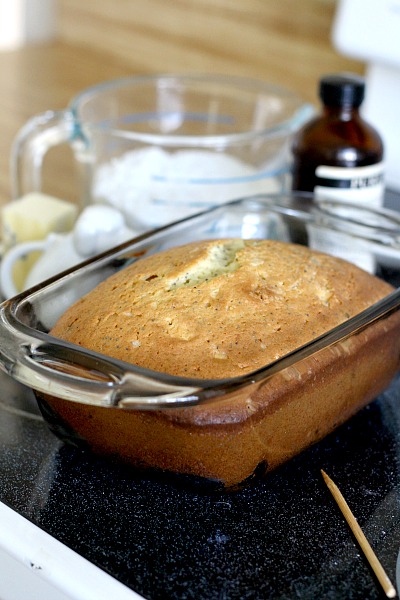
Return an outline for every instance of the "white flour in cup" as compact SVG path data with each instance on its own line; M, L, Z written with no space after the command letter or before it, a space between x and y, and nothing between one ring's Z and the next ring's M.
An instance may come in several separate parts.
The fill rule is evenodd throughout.
M124 215L128 226L138 230L144 230L171 222L224 202L241 197L262 193L272 193L281 191L280 177L282 172L274 171L271 166L263 173L231 156L203 150L181 150L171 154L158 147L148 147L131 151L105 164L100 165L95 173L92 192L94 202L103 202L118 208Z

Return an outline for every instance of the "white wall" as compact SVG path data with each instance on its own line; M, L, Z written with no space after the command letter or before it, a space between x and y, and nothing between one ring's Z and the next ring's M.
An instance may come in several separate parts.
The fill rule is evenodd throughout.
M56 6L57 0L0 0L0 50L12 50L30 43L40 42L49 40L54 37L56 30Z

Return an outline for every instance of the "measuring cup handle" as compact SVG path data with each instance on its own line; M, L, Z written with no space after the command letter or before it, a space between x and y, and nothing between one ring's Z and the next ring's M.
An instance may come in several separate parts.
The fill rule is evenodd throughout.
M60 144L69 142L72 138L73 128L73 118L70 110L48 111L33 117L21 128L13 142L11 150L11 175L12 195L15 200L28 192L42 191L42 166L44 157L50 148Z

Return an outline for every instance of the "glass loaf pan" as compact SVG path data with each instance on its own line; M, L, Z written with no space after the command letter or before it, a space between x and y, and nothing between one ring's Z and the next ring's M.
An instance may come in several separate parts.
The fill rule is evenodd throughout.
M145 234L121 245L3 303L0 307L0 365L3 371L34 390L44 417L53 431L65 441L80 445L148 472L174 473L196 481L211 480L224 487L235 487L256 476L263 475L323 437L378 395L388 384L398 369L400 350L400 291L396 288L400 275L400 215L391 211L365 209L329 200L316 204L310 195L283 194L240 199ZM137 367L53 338L47 333L67 307L107 277L136 260L169 247L195 240L224 237L269 238L300 243L346 255L393 284L394 291L378 303L300 348L253 373L227 380L198 380L171 376Z

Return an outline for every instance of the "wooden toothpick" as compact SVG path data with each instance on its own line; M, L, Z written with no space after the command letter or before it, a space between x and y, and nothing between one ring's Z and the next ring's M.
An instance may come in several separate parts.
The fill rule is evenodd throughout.
M328 488L332 494L341 511L359 544L370 565L388 598L396 598L396 591L366 538L339 489L329 476L321 469L321 473Z

